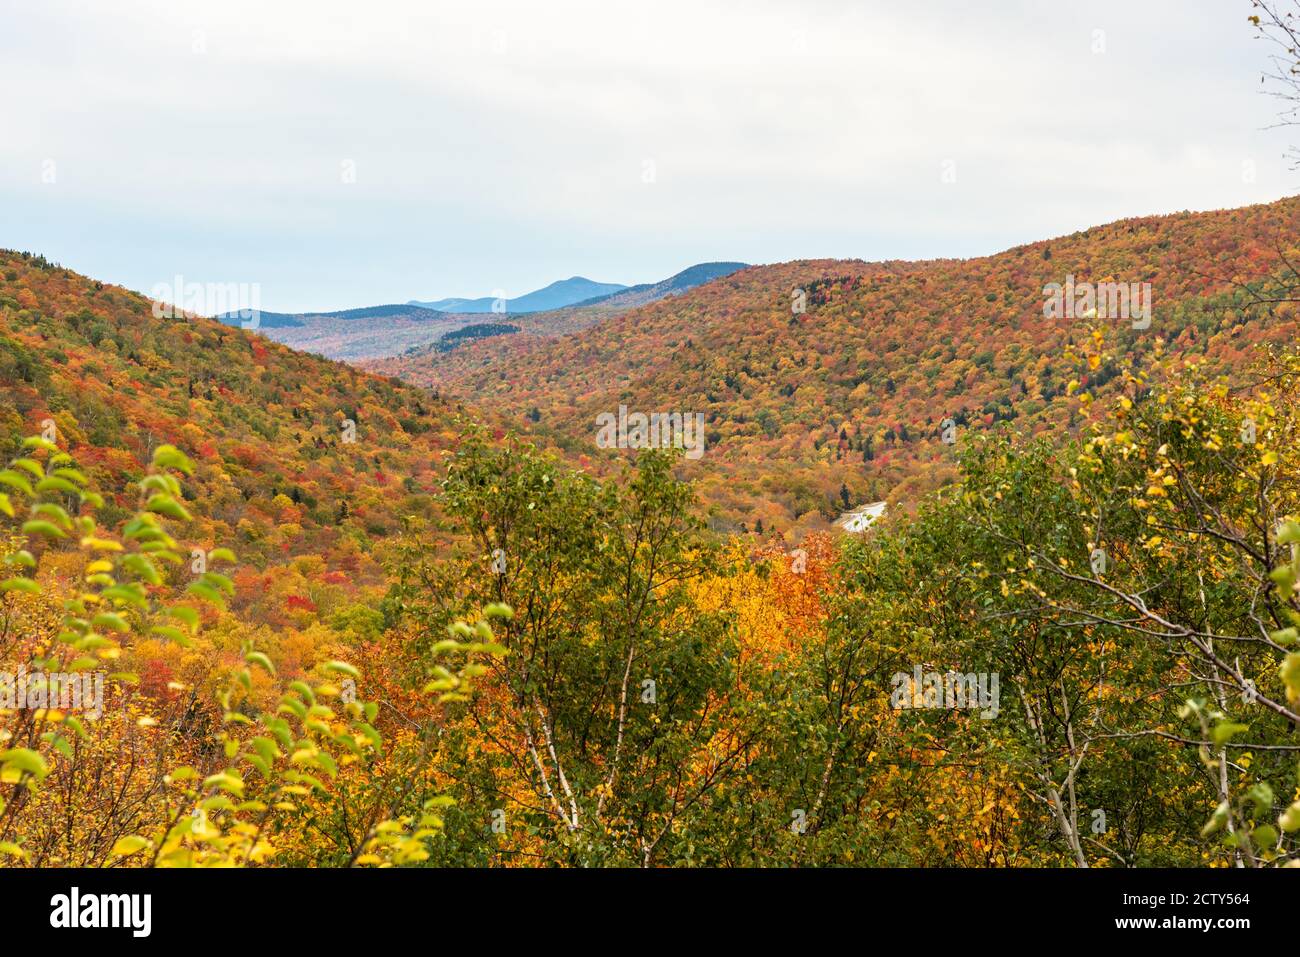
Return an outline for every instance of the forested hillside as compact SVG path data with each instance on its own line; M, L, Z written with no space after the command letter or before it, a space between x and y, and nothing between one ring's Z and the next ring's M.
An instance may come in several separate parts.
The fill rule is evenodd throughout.
M156 318L149 301L21 253L0 263L0 448L0 652L23 675L21 699L0 680L0 856L13 865L162 866L536 866L1286 866L1300 859L1299 718L1300 358L1276 344L1294 335L1294 201L1243 211L1127 222L977 261L914 264L818 262L748 269L522 357L512 383L488 375L477 407L292 351L202 317ZM606 401L690 410L683 394L715 406L703 458L657 449L606 456L577 424ZM1151 324L1045 320L1041 292L1055 272L1150 281L1159 290ZM840 481L856 494L876 480L908 502L862 536L805 534L789 545L770 532L807 532ZM518 401L532 374L538 426L565 456L495 427L493 403ZM89 681L91 707L64 694L69 678Z
M855 261L809 261L750 268L672 298L632 310L554 341L522 334L469 344L446 356L404 356L373 366L420 384L437 385L510 417L519 427L556 440L580 460L596 456L596 416L618 410L703 412L709 449L691 468L720 530L777 529L793 540L808 530L824 529L846 502L912 502L957 474L953 450L942 441L941 423L951 417L960 431L982 431L1008 421L1023 435L1059 435L1081 424L1074 392L1109 396L1122 371L1161 356L1198 356L1225 373L1240 369L1261 343L1291 343L1298 332L1294 302L1261 302L1296 284L1286 253L1300 233L1300 200L1286 199L1273 204L1225 211L1126 220L975 260L869 264ZM1083 314L1045 319L1044 286L1072 278L1079 283L1150 283L1153 311L1149 328ZM1115 332L1120 347L1107 364L1078 373L1065 358L1099 324ZM802 290L802 313L793 306Z
M511 325L524 334L508 344L495 337L469 350L457 349L453 356L443 343L417 344L403 350L392 349L360 359L359 366L384 374L409 375L413 381L455 389L474 370L522 352L543 347L551 339L596 325L624 311L682 294L711 280L729 275L747 267L737 262L698 263L660 282L639 285L569 306L540 312L518 314L507 313Z
M238 549L242 561L239 605L256 604L252 620L280 626L292 624L307 609L358 600L364 588L382 580L373 553L408 515L428 515L444 457L452 450L460 416L455 403L278 345L257 335L197 317L164 319L153 316L150 300L127 290L89 280L37 257L0 252L0 447L11 453L22 437L48 431L99 488L120 489L141 477L156 447L173 444L197 463L189 494L204 502L192 534L196 547L211 548L218 542ZM126 517L134 503L131 495L115 494L106 501L101 517L110 522Z

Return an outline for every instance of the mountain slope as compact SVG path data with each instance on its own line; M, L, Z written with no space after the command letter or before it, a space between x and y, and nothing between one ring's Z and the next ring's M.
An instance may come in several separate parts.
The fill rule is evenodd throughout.
M599 305L619 309L630 308L680 293L709 281L726 276L746 267L746 263L732 262L714 262L694 265L660 282L635 285L619 291L574 304L578 308Z
M952 416L959 436L1012 419L1024 433L1058 433L1079 426L1082 408L1069 383L1094 392L1114 387L1122 363L1158 353L1203 358L1226 370L1242 372L1262 344L1295 341L1294 303L1256 306L1242 282L1268 287L1270 275L1291 274L1279 255L1300 236L1300 199L1228 211L1130 219L977 259L921 262L804 261L750 268L672 298L609 316L596 325L556 340L515 334L458 348L451 368L416 355L378 366L418 383L437 383L513 417L518 426L550 435L577 455L598 459L596 416L619 411L704 413L709 448L701 460L684 466L700 477L720 528L823 529L845 506L880 500L905 501L950 479L960 447L943 443L941 423ZM1134 330L1128 321L1045 317L1044 287L1073 276L1080 282L1149 283L1155 306L1150 329ZM1066 355L1102 326L1121 357L1087 370ZM803 314L791 309L795 289L807 297Z
M274 328L297 327L304 325L304 320L321 319L353 320L397 317L417 319L434 320L442 318L431 310L408 304L388 304L323 312L285 313L259 311L257 318L257 328ZM244 328L251 319L239 312L219 314L215 319L224 324Z
M247 619L281 627L302 617L304 607L339 608L382 579L375 558L386 534L397 531L406 515L433 516L431 490L439 480L442 459L451 452L463 420L456 406L421 391L281 346L251 333L199 317L155 318L149 300L129 290L95 282L36 257L0 250L0 451L9 459L23 436L39 433L51 422L60 442L98 488L117 491L141 476L154 447L172 443L193 458L198 469L186 492L202 502L185 547L208 549L219 543L233 548L241 558L239 602L255 604ZM108 522L126 515L135 498L122 493L101 512Z
M257 331L268 338L300 351L310 352L331 359L352 362L390 356L437 342L445 335L475 322L478 317L411 308L408 313L359 318L305 317L294 327L262 327Z
M439 311L466 314L472 314L492 312L519 313L539 312L562 307L616 293L629 287L622 284L596 282L577 275L568 279L554 282L545 287L516 298L500 300L491 296L472 299L450 298L429 302L411 301L410 305Z
M316 313L286 313L260 312L257 329L263 336L298 350L355 363L426 351L447 352L466 338L479 338L498 323L478 323L477 317L491 313L494 300L487 298L480 300L444 300L424 306L392 304ZM741 267L735 263L711 263L694 266L662 282L631 287L590 282L577 277L509 302L511 320L532 317L526 328L549 335L587 326L614 312L680 292ZM242 327L248 320L236 312L216 317L225 324ZM601 293L574 305L552 308L548 302L565 302L595 290ZM459 306L463 312L442 311Z
M316 313L280 313L261 311L257 317L256 333L299 350L335 359L348 361L392 355L439 340L442 335L472 322L472 318L409 305L390 304ZM244 328L251 320L237 312L218 315L216 319L226 325Z
M461 381L470 368L538 347L549 339L593 326L620 312L672 296L747 268L746 263L716 262L694 265L660 282L633 286L561 309L510 317L512 330L520 333L507 344L500 335L479 334L465 343L472 330L462 329L443 334L439 340L428 344L415 344L403 351L363 357L358 364L373 371L396 376L410 375L412 380L432 385L451 385Z

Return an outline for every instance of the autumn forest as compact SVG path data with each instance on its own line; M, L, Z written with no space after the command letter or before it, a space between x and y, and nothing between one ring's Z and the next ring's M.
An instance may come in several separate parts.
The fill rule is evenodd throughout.
M1120 218L971 257L704 262L675 276L531 310L455 301L283 315L265 328L233 311L162 307L157 296L63 266L46 251L0 250L0 865L6 869L283 868L1275 868L1300 866L1300 205L1290 194L1265 203ZM1282 5L1255 3L1239 27L1288 42L1294 90L1295 22Z

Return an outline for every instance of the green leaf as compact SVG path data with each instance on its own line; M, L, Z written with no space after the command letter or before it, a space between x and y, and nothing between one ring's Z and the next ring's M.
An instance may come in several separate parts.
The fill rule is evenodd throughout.
M192 630L196 629L200 620L200 616L196 610L187 606L178 605L166 608L166 614L170 617L180 620L184 623Z
M219 591L202 582L192 582L186 590L188 594L192 594L204 601L219 607L224 607L224 599Z
M1300 700L1300 652L1292 652L1287 654L1279 668L1279 674L1287 690L1288 699L1292 701Z
M142 836L130 835L118 839L112 849L112 855L117 856L129 856L143 850L151 845L150 841Z
M48 516L61 528L66 530L71 529L72 525L71 519L65 509L55 503L43 502L32 506L32 514Z
M160 468L173 468L187 475L193 475L193 462L182 452L171 445L161 445L153 452L153 466Z
M78 737L84 741L89 741L89 735L80 719L72 715L68 715L63 719L63 723L72 728Z
M193 516L170 495L157 494L150 497L144 508L149 512L156 513L181 521L189 521Z
M1268 824L1255 827L1251 833L1251 835L1260 849L1271 849L1276 846L1278 838L1277 830L1273 826Z
M155 491L172 495L180 495L179 484L174 477L166 474L152 474L144 478L139 484L141 491Z
M1275 794L1271 786L1265 782L1258 782L1248 791L1246 796L1254 805L1254 817L1270 811L1275 800Z
M99 628L104 628L120 632L124 632L129 631L129 626L125 619L120 615L116 613L105 612L95 616L92 620L92 627Z
M221 773L207 777L202 784L206 788L218 788L242 797L244 784L237 776L229 773Z
M1208 836L1223 828L1228 819L1229 809L1228 802L1224 801L1217 806L1214 812L1201 831L1201 836Z
M31 535L40 535L52 538L65 538L66 534L52 523L46 520L30 520L21 527L22 534Z
M1295 627L1288 627L1270 633L1270 638L1276 643L1284 646L1295 643L1300 636L1300 631Z
M36 483L35 490L38 493L43 493L55 491L71 494L79 494L79 489L71 482L60 477L52 476L48 476Z
M1214 726L1211 730L1211 738L1214 743L1221 746L1230 739L1234 735L1248 730L1248 725L1227 721L1221 721Z
M1288 565L1284 565L1272 570L1268 576L1276 583L1279 594L1283 600L1290 600L1294 592L1296 577L1294 569Z
M209 585L216 585L220 590L225 592L230 595L234 594L235 590L233 582L227 577L218 573L209 571L203 574L202 580Z
M275 668L269 657L265 653L253 651L245 654L245 661L259 666L272 675L276 674Z
M104 589L100 594L104 598L143 608L148 604L147 600L142 588L136 583L119 585Z
M162 583L162 578L155 565L147 556L136 553L132 553L122 558L122 566L128 570L136 577L147 582L152 585L158 585Z
M44 758L38 753L29 749L19 748L0 752L0 765L6 766L12 766L30 775L40 782L48 774L49 768Z
M30 483L24 476L10 469L0 471L0 484L3 484L22 492L29 497L34 497L34 492Z
M174 626L166 625L156 625L151 628L151 632L162 636L174 642L183 647L188 648L192 646L192 643L187 635L180 629Z
M75 468L65 467L54 469L51 474L74 482L83 486L88 484L88 480L84 474Z

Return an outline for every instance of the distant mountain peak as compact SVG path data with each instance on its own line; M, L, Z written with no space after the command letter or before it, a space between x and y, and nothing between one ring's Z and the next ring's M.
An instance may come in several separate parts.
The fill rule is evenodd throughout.
M597 297L613 294L628 288L625 284L598 282L576 275L567 279L555 281L544 287L515 298L506 298L503 310L496 297L460 298L455 297L431 301L411 300L410 305L442 312L471 313L504 312L508 314L539 312L560 308Z
M679 294L704 283L724 277L747 267L745 262L709 262L696 264L656 283L641 284L592 298L575 304L584 306L601 304L612 307L628 308L649 303L665 297Z

